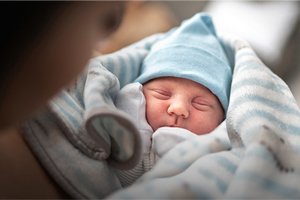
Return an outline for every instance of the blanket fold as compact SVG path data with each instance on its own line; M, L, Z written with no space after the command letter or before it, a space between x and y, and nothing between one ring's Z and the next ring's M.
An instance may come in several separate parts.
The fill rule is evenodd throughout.
M102 146L107 156L99 159L103 159L102 160L107 158L111 165L116 167L128 169L132 168L136 164L135 160L138 160L140 156L141 141L137 129L127 114L117 109L114 104L114 98L117 94L120 88L118 79L110 72L98 62L92 61L89 65L87 76L86 85L84 92L85 111L84 115L85 127L89 135L98 143Z

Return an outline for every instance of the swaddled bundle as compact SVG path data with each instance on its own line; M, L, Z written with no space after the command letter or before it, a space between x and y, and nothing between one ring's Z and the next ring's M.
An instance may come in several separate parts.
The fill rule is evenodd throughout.
M148 172L135 184L110 196L113 199L126 197L134 199L146 198L157 199L179 198L300 198L299 153L300 114L299 109L287 85L264 65L246 42L235 38L222 38L221 41L230 64L234 65L234 69L226 121L220 127L210 134L192 138L178 144L164 155L154 168ZM96 58L92 60L86 73L77 79L75 84L69 89L64 91L53 100L48 109L42 112L24 125L25 136L42 163L48 170L59 184L71 195L78 198L102 198L121 188L121 183L112 166L128 168L135 166L142 149L139 145L140 139L137 129L129 116L114 107L114 97L119 89L119 81L122 86L135 80L138 75L141 64L153 43L161 39L164 35L154 35L131 46L109 55ZM117 148L112 152L103 141ZM122 145L122 142L130 142L131 146ZM134 72L124 77L126 71ZM104 138L107 131L110 138ZM117 139L121 135L123 139Z
M148 198L153 199L169 199L180 198L199 199L203 198L222 199L258 198L262 199L271 198L293 199L300 197L300 150L299 146L300 122L300 112L296 102L287 85L276 75L265 66L246 42L236 38L223 38L223 42L229 53L229 59L234 61L234 69L230 95L230 99L226 122L226 128L217 129L209 135L205 135L190 139L177 145L161 158L151 171L147 173L133 185L110 196L110 200L124 197L132 199ZM230 144L224 135L228 135Z

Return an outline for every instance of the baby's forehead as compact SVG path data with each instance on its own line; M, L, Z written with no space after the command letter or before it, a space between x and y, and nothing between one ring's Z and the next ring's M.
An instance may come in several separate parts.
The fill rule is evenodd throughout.
M145 83L144 85L151 83L155 84L156 82L157 84L164 83L168 83L178 85L187 85L203 87L207 88L205 86L195 81L185 78L179 77L175 77L167 76L165 77L160 77L152 79Z

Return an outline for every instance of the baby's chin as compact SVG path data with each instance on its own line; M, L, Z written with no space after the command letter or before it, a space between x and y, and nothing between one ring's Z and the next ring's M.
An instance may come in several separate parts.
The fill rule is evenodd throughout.
M202 129L200 130L196 128L190 128L182 126L176 125L171 125L166 127L172 127L181 128L187 130L196 135L204 135L209 133L214 129L207 129L209 130Z
M197 135L204 135L209 133L211 132L198 132L196 133L192 131L191 132Z
M211 133L215 128L209 128L209 129L195 130L191 129L190 131L188 128L189 131L197 135L203 135Z

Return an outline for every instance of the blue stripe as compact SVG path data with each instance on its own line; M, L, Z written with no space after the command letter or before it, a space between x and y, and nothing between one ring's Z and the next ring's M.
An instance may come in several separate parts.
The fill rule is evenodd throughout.
M253 60L248 59L247 61L246 59L242 61L237 60L236 62L235 69L239 70L244 67L246 67L250 69L253 68L253 69L257 69L257 68L261 70L262 69L266 70L268 68L264 67L263 66L258 60L255 59Z
M105 60L103 62L103 66L107 68L110 72L116 75L116 68L114 60L112 56L110 55L111 56L107 56Z
M246 52L245 50L247 49L244 49L239 51L236 53L237 59L235 60L239 60L243 58L241 57L246 57L250 56L254 57L251 59L256 59L257 61L257 57L253 51L249 51L249 50L248 48ZM249 57L248 59L250 59Z
M122 69L123 71L122 64L123 66L121 55L117 54L119 55L115 55L112 65L114 69L113 74L119 79L120 85L124 85L122 78L123 75L122 72L123 74Z
M286 85L278 84L278 82L275 84L272 82L268 80L261 79L253 77L249 78L244 78L244 79L233 83L231 89L233 92L241 87L249 85L249 86L253 85L254 87L259 86L268 89L272 90L277 89L275 90L279 92L282 94L286 95L286 92L290 92L289 88Z
M166 165L171 165L173 169L175 167L181 171L185 170L188 167L195 161L198 159L198 158L195 158L195 160L189 161L191 160L185 161L184 160L182 157L186 155L186 154L189 155L190 150L185 148L174 148L176 149L172 149L172 153L171 157L169 156L165 156L164 159L164 163L168 164ZM211 152L211 149L206 145L199 145L197 150L198 154L199 159L201 156L206 155ZM178 161L178 157L181 157L180 161L179 159ZM180 147L182 147L181 145Z
M126 78L127 76L126 82L132 82L135 78L131 76L130 77L130 72L133 72L134 73L139 71L137 70L135 64L135 60L132 54L130 52L127 54L128 58L128 66L129 64L126 74ZM122 88L125 85L121 85Z
M246 152L245 157L250 158L255 158L267 163L274 165L274 160L273 156L270 151L267 150L265 146L261 144L257 142L252 144L251 147L248 147Z
M130 71L130 67L129 69L130 65L129 64L131 63L127 62L128 55L124 53L123 53L120 58L121 70L121 78L123 80L119 82L121 83L122 81L122 85L125 85L129 83L127 80L128 80L129 73L127 72Z
M230 174L234 174L237 168L237 166L233 161L229 160L227 156L229 154L224 154L222 155L222 154L215 157L216 161L222 168L230 173ZM230 152L225 152L228 153Z
M82 108L75 102L74 101L72 97L66 92L62 92L60 96L59 95L59 100L62 101L67 102L68 105L73 109L75 109L72 111L76 111L77 114L81 115ZM56 102L55 100L54 102Z
M219 154L215 154L210 157L210 160L214 161L217 163L215 165L221 168L222 168L230 174L233 175L235 172L237 168L237 165L232 161L228 158L228 153L230 153L230 156L233 155L234 157L236 156L231 153L232 152L223 152ZM212 171L208 169L210 168L206 169L201 168L197 171L205 177L209 179L213 179L215 182L218 188L222 193L225 192L228 186L225 179L224 181L219 175L221 174L218 172L212 172Z
M239 109L239 107L243 104L247 104L247 103L252 105L259 102L273 109L277 112L281 111L280 115L285 114L296 115L291 117L299 117L299 122L300 120L300 112L296 106L296 104L290 104L295 102L286 102L286 104L279 103L267 98L260 96L256 94L252 94L254 95L240 96L230 103L232 105L233 109ZM293 105L296 107L291 107Z
M85 88L84 85L85 87L86 76L80 76L80 79L79 77L77 88L76 88L73 90L75 94L75 96L77 99L81 107L82 106L84 110L83 92L84 88Z
M172 167L169 169L173 170L175 169L179 173L183 171L192 164L189 162L185 162L181 161L181 162L177 160L179 158L175 159L177 158L170 158L170 156L164 156L164 159L162 159L161 158L160 163L164 163L167 167L168 169L170 165ZM160 165L161 167L161 164Z
M253 124L253 127L248 127L243 133L243 135L253 136L253 133L257 132L258 129L257 124ZM289 139L289 143L290 143L293 149L296 153L300 154L300 150L299 141L296 141L292 139ZM278 135L284 138L287 136L285 131L284 133L283 131L279 133L276 134L280 134ZM291 134L294 135L297 137L299 136L295 134Z
M192 141L191 140L189 148L191 146L196 149L197 149L197 151L199 155L199 156L205 154L207 154L207 152L210 152L210 147L209 149L208 145L202 145L200 144L196 141ZM184 146L179 146L179 148L174 148L176 149L176 153L180 156L184 156L186 153L190 151L190 149Z
M132 76L135 76L136 70L132 68L134 68L134 66L132 64L132 58L131 58L129 53L124 54L124 66L122 66L123 70L123 78L124 80L123 85L125 85L132 82Z
M247 152L245 156L247 159L252 158L256 159L274 166L276 161L274 159L272 152L269 151L266 146L263 145L259 143L255 143L257 144L251 145L251 147L247 149ZM293 176L299 176L300 179L300 175L298 170L296 170L293 172ZM248 161L251 162L253 161ZM278 148L280 148L279 146ZM276 147L277 149L277 146Z
M68 121L73 128L73 130L77 129L81 127L82 119L79 119L75 118L72 112L74 111L74 112L78 112L77 111L75 108L71 113L70 111L66 111L66 110L63 106L59 104L55 104L59 109L62 112L58 113L63 119L63 121ZM76 130L75 133L77 133Z
M241 148L234 148L230 150L231 155L236 157L236 158L240 160L244 155L245 150Z
M113 70L114 64L114 60L112 55L110 55L106 57L106 63L107 69L113 73L114 73L114 68Z
M213 170L200 169L199 172L202 175L206 178L210 180L210 181L214 181L216 186L217 186L217 189L222 193L224 193L227 188L227 183L225 183L222 179L221 180L217 174L219 173L217 172L213 172L215 173L210 172Z
M131 72L133 72L133 75L131 77L131 81L133 81L139 76L141 64L143 62L144 58L144 56L142 56L139 54L136 55L136 56L132 58L133 60L132 64L132 68Z
M300 134L300 126L291 125L291 124L284 123L276 117L275 117L273 113L269 113L265 111L256 109L253 109L248 111L244 114L236 121L237 130L241 130L241 127L243 127L245 123L249 123L247 121L254 117L259 117L264 118L266 119L276 127L278 127L285 131L287 131L293 135L295 135L299 136ZM262 125L258 123L254 125L258 126Z
M255 185L269 191L274 194L276 194L286 199L293 198L299 198L300 196L300 190L299 185L295 184L294 183L295 188L291 188L291 186L287 186L279 183L275 180L269 179L270 178L265 178L261 175L256 172L253 172L244 170L243 173L241 173L237 174L236 178L238 178L242 183L240 184L246 184L244 183L252 184L248 182L254 182ZM260 170L257 171L262 173L264 173ZM292 177L295 174L291 174Z

